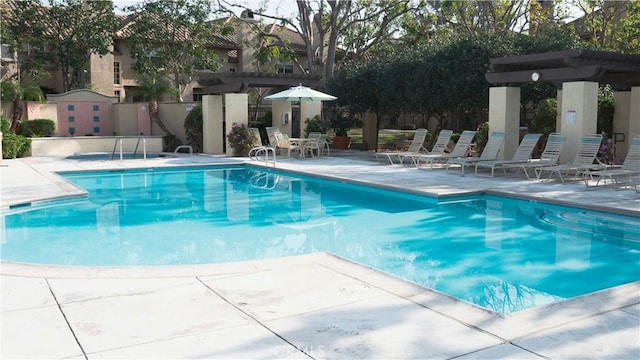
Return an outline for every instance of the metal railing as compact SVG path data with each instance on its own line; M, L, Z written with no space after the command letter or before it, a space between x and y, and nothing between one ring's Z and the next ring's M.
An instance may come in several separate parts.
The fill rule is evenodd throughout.
M118 148L119 152L120 161L123 161L124 158L123 153L123 140L127 138L131 138L133 137L121 136L117 136L112 152L111 159L112 160L114 159L116 152ZM147 157L146 138L142 135L137 137L136 145L131 158L135 159L141 140L142 141L143 149L143 158L146 162Z

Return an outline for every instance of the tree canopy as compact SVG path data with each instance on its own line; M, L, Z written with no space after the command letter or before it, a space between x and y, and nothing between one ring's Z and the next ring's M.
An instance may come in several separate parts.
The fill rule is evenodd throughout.
M110 52L113 41L113 34L117 28L118 23L113 10L112 1L50 0L45 2L38 0L13 1L3 16L3 35L6 34L13 48L25 56L21 60L23 66L35 73L45 64L51 65L62 72L63 91L65 91L86 86L86 73L88 61L92 55L104 55Z
M180 0L168 1L146 0L125 9L133 13L130 26L126 33L128 46L135 62L133 66L136 71L144 73L156 72L168 77L181 94L189 83L193 81L197 71L205 70L216 71L219 67L219 58L215 50L215 46L218 41L225 41L219 36L231 33L234 29L221 22L211 21L211 16L216 12L210 0Z

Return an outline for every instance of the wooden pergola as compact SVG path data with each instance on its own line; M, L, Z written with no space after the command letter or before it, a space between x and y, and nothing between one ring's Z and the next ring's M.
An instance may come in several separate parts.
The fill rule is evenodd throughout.
M310 87L317 87L321 79L321 75L269 73L259 72L225 72L211 73L203 72L198 74L198 83L203 87L202 94L213 94L223 92L229 92L229 88L236 92L246 92L249 87L282 88L287 88L293 86L302 85Z
M561 89L564 82L579 81L588 81L597 82L602 85L609 85L615 90L623 91L635 86L640 86L640 55L588 50L569 50L562 51L493 58L489 60L490 71L484 75L486 79L490 84L501 85L544 81L553 83Z

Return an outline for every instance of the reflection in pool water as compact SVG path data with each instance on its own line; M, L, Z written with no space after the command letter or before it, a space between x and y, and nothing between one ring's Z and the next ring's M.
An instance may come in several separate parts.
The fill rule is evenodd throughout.
M87 199L50 202L41 206L12 209L3 215L2 259L30 263L98 266L204 264L276 257L325 251L333 253L498 312L507 313L635 281L640 277L639 227L635 218L492 196L459 197L443 200L295 175L277 171L238 166L177 169L152 169L103 172L65 173L66 178L89 191Z

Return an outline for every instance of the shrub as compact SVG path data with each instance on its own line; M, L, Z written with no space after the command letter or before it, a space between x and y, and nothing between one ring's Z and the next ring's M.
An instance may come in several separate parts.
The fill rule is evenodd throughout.
M166 152L173 152L178 146L182 145L182 142L174 135L167 135L163 137L163 151Z
M489 123L487 122L483 122L485 123L480 124L477 129L476 142L477 150L476 150L478 154L481 154L488 140L489 132Z
M314 132L327 133L330 128L330 124L322 119L319 115L315 115L313 118L307 118L305 121L306 126L304 131L306 132L305 137L308 137L309 132Z
M194 152L198 153L202 152L203 148L203 124L202 105L198 105L193 108L185 118L184 127L187 139L188 144L192 147Z
M1 133L6 134L10 132L10 128L11 122L7 119L5 117L1 117L0 120L0 132L3 132Z
M2 157L9 159L25 156L24 155L30 151L31 147L31 140L24 136L11 133L6 133L5 134L3 130L2 151Z
M55 132L55 124L52 120L46 119L36 119L34 120L24 121L20 123L17 134L29 137L37 137L52 136Z
M243 155L251 149L257 142L257 140L254 135L245 124L241 124L233 123L232 126L231 131L228 133L227 138L229 145L233 150L235 155Z

